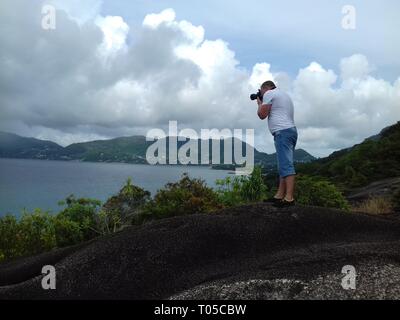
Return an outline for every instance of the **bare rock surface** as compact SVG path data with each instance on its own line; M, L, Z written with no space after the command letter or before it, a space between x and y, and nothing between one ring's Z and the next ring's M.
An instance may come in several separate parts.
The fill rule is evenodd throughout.
M102 237L76 247L62 249L37 256L0 264L0 299L230 299L395 299L399 298L400 278L400 221L317 207L297 206L280 210L267 204L254 204L225 210L212 214L187 215L148 223L142 226L131 227L110 236ZM43 290L41 284L41 267L47 263L56 267L57 290ZM344 290L341 285L342 269L344 265L353 265L357 272L357 290Z

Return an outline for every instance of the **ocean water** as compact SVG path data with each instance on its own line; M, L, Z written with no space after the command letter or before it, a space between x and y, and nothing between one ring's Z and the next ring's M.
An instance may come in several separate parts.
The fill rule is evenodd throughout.
M118 193L128 177L132 177L133 183L149 191L154 195L157 190L161 188L168 182L173 182L178 180L184 172L188 172L189 176L204 179L209 186L215 187L215 180L227 177L231 172L227 171L213 170L207 167L157 166L114 163L98 163L17 159L0 159L0 216L10 213L19 216L24 208L29 211L38 208L56 213L63 208L57 204L59 200L64 200L68 195L73 194L78 198L85 197L97 199L103 202L111 196Z

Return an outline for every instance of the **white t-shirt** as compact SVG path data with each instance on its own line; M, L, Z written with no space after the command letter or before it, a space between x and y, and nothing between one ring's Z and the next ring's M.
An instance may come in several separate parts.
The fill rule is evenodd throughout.
M272 134L279 130L283 130L295 127L294 118L294 106L292 100L289 95L278 88L270 90L265 93L263 97L263 105L272 105L268 120L269 129Z

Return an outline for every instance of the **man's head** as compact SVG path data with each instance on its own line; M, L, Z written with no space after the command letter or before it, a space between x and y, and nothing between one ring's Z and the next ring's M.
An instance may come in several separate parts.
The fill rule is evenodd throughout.
M260 89L261 90L261 94L264 95L267 91L271 90L276 89L276 86L274 82L269 80L269 81L264 82L261 86Z

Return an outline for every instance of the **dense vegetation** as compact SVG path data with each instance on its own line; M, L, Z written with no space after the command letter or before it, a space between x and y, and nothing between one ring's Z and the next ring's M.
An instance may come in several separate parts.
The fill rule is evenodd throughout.
M72 194L58 204L64 207L59 213L55 214L37 209L30 213L25 211L19 220L11 214L0 218L0 261L28 255L33 255L53 249L78 244L102 235L118 232L126 226L145 223L148 221L180 215L200 213L211 213L222 208L231 207L261 201L276 192L266 184L261 172L261 167L256 167L250 176L233 176L217 181L217 188L212 189L201 179L190 178L188 174L184 174L179 181L168 183L152 197L149 192L133 184L129 177L117 195L110 198L103 204L98 200L82 198L77 199ZM347 209L347 204L341 193L336 190L334 186L325 180L299 176L296 196L300 204L326 206Z
M367 139L364 142L349 149L339 151L326 158L320 159L310 163L300 164L297 167L298 172L314 176L319 176L328 178L343 191L351 188L363 186L374 181L386 178L400 176L400 121L398 123L383 130L379 136L372 139Z

